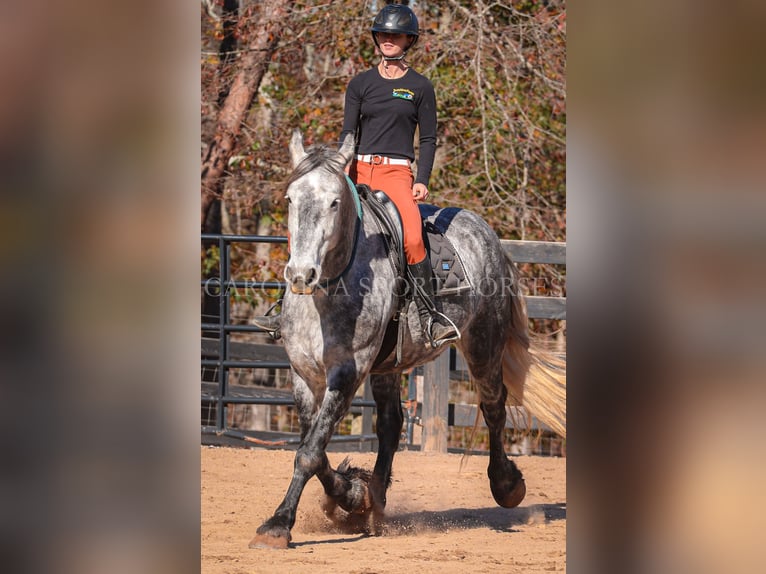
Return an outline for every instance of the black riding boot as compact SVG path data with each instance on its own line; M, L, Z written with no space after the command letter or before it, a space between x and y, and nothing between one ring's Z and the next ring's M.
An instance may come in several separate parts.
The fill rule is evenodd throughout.
M460 334L455 325L444 315L436 311L434 303L434 293L432 281L432 269L427 256L423 261L415 264L408 265L410 272L420 288L416 292L415 300L422 328L428 342L435 348L443 344L460 338Z
M268 332L275 339L280 339L281 315L276 313L275 315L259 316L252 318L251 320L254 325Z

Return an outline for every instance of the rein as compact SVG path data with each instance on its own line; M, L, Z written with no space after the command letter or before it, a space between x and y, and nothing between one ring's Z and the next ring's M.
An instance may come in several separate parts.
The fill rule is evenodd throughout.
M345 179L347 183L355 204L357 215L355 219L354 237L354 241L349 259L345 267L336 277L319 282L317 286L325 290L338 283L346 272L350 269L354 261L358 244L359 230L360 223L363 215L362 211L361 202L355 185L348 175L345 173Z

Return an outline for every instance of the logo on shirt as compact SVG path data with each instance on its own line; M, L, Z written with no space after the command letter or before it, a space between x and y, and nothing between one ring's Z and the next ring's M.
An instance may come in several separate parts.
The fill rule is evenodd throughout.
M393 97L399 98L407 100L413 100L414 96L414 92L410 90L402 88L394 88L392 94Z

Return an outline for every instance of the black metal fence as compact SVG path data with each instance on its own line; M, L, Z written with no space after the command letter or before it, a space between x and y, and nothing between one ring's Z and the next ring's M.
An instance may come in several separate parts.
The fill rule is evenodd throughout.
M280 236L263 236L202 234L203 245L216 246L218 250L218 274L201 280L202 298L216 301L215 321L208 320L211 314L205 315L201 324L202 338L201 354L202 380L202 427L203 443L226 442L220 439L232 439L264 445L284 446L297 445L300 440L299 435L269 431L254 431L231 428L229 422L229 405L270 405L293 406L294 402L291 392L280 389L268 389L239 386L233 388L230 384L231 369L255 369L288 370L290 365L281 345L232 343L231 335L235 333L263 333L261 329L252 325L231 323L231 294L233 290L273 291L276 297L285 287L285 282L232 279L231 258L231 246L237 243L258 243L287 244L287 238ZM371 397L354 398L351 407L363 415L362 428L367 431L360 434L335 434L330 442L357 443L358 448L369 449L376 437L372 432L372 418L375 404Z
M232 279L231 250L233 244L244 243L287 244L287 238L282 236L263 236L202 234L203 245L216 246L218 251L218 274L201 280L202 298L208 305L208 315L203 314L201 347L202 387L202 443L253 443L265 446L295 447L300 441L298 433L267 430L232 429L229 413L230 405L255 405L294 406L292 392L286 389L230 385L230 372L235 369L262 369L285 371L289 369L289 363L282 345L235 342L230 337L238 333L264 333L257 326L232 323L231 292L246 291L272 292L274 301L286 286L285 282ZM457 405L417 403L414 370L410 375L409 394L404 404L406 444L413 447L413 428L423 413L430 420L435 415L444 419L439 428L463 424L456 420ZM361 388L365 394L353 400L351 407L354 414L361 414L361 433L334 434L331 443L344 443L343 449L370 450L378 439L372 431L375 405L367 385ZM502 240L504 247L517 262L565 265L567 244ZM538 296L526 296L529 318L552 319L566 319L566 297ZM453 370L457 358L453 349L438 360L450 362ZM449 378L455 374L447 368ZM429 412L420 413L424 405Z

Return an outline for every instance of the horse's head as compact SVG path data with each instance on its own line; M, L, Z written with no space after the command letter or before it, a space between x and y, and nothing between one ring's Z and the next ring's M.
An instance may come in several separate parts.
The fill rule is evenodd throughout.
M288 228L290 239L290 258L283 274L293 293L311 294L323 276L323 270L329 273L337 272L332 267L337 262L332 259L345 254L344 246L354 230L353 220L356 210L343 170L353 157L354 147L354 135L347 135L339 152L323 147L304 150L302 134L297 130L293 132L289 147L294 171L289 181L286 196L289 205Z

